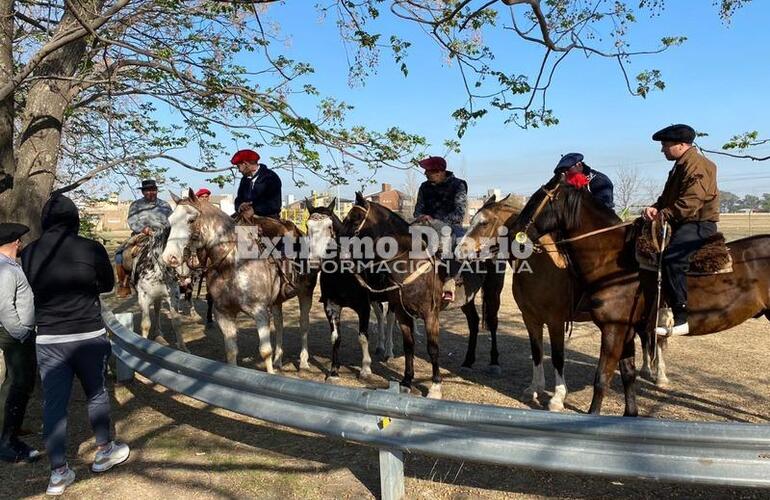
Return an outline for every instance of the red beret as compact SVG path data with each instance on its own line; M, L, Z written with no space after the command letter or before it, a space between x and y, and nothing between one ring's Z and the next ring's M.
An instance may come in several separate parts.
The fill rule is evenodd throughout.
M244 162L250 162L255 163L259 161L260 157L258 153L252 150L244 149L245 150L240 150L233 155L231 162L234 166Z
M419 165L427 171L445 171L447 167L446 160L442 157L432 156L427 158L420 161Z
M195 193L196 197L199 197L205 195L211 195L211 191L206 188L201 188Z

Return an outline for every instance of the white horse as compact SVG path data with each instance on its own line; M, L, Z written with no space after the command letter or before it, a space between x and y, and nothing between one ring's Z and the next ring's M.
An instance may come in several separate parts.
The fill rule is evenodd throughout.
M152 324L149 307L154 306L155 325L157 333L156 338L163 338L160 326L160 314L163 303L167 303L171 325L176 338L177 347L181 350L188 352L183 336L179 327L179 315L180 299L179 280L176 270L167 266L163 261L161 257L170 232L170 228L154 233L141 249L136 258L131 278L132 283L138 294L138 302L142 311L141 330L143 337L148 338Z

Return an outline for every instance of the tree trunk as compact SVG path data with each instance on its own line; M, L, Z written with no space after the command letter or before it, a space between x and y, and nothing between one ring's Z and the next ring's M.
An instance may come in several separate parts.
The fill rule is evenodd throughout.
M37 77L48 76L53 78L37 80L31 85L26 97L26 104L21 114L21 126L15 149L16 166L14 174L14 188L0 196L0 220L11 220L29 225L32 238L40 232L40 216L42 207L49 197L55 182L65 112L70 103L70 90L75 83L71 80L54 78L59 77L68 78L74 76L85 54L86 38L81 38L66 45L48 56L33 74ZM95 14L102 10L103 0L91 2L81 2L80 18L89 23ZM59 24L57 34L69 31L79 23L69 10Z
M0 0L0 87L12 79L14 69L13 64L14 0ZM0 102L0 181L8 175L13 175L14 171L13 141L14 135L14 99L12 95Z

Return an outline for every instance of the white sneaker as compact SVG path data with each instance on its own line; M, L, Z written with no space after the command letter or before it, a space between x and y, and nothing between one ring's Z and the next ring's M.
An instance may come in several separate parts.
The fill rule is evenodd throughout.
M63 494L67 486L73 483L75 479L75 472L66 465L64 467L51 472L49 483L46 491L46 495L53 496L58 496Z
M684 323L682 324L673 326L672 328L660 327L655 327L655 334L659 336L669 337L670 336L681 336L689 334L689 323Z
M107 471L115 466L123 463L128 459L130 452L128 445L113 441L107 449L97 451L94 461L91 468L92 472L98 473Z

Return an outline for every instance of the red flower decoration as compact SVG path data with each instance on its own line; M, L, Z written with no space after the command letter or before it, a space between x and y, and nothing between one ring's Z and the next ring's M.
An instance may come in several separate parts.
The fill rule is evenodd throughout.
M588 177L584 174L580 172L572 172L566 174L565 181L569 184L578 189L581 189L587 186L590 182Z

